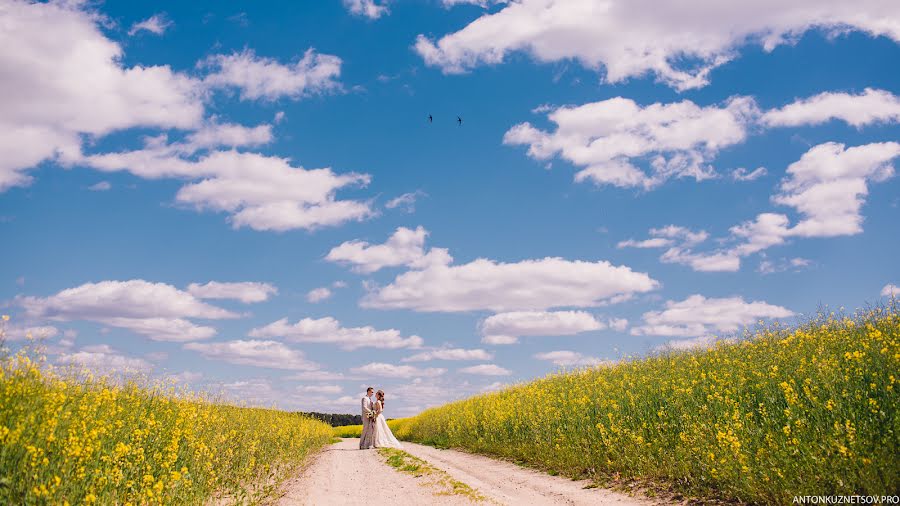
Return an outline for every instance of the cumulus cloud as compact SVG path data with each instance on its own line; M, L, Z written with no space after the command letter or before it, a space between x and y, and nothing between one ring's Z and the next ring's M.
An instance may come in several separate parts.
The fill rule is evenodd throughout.
M629 321L624 318L610 318L608 321L608 326L612 329L618 331L624 331L628 327Z
M106 38L97 25L99 16L81 9L78 2L38 2L10 1L4 3L4 28L0 33L0 68L17 69L0 81L0 129L5 133L0 140L0 192L14 186L26 186L33 180L25 171L46 159L69 163L80 158L82 135L102 136L114 131L137 127L151 127L189 129L199 126L204 113L203 90L200 82L167 66L123 66L123 50L119 44Z
M205 85L211 88L236 88L240 90L240 97L244 100L266 99L270 101L285 97L296 99L315 94L320 94L340 89L340 85L337 79L340 75L342 60L337 56L317 53L312 47L304 53L303 57L288 66L273 59L259 56L249 49L228 55L213 55L200 65L213 69L204 79Z
M625 266L615 266L605 261L572 261L556 257L505 263L483 258L461 265L451 265L436 261L423 268L408 271L397 276L392 283L382 287L370 286L370 291L361 302L362 307L385 309L411 309L422 312L453 312L487 310L499 312L523 310L544 310L557 307L592 307L622 301L634 295L656 289L660 284L644 273L635 272Z
M422 368L406 365L397 365L373 362L359 367L353 368L352 371L356 373L371 376L393 378L415 378L439 376L445 373L447 369L439 368Z
M303 371L294 373L283 378L286 380L311 381L324 381L345 380L356 379L356 378L348 376L342 373L333 372L322 370L316 370L312 371Z
M343 188L367 185L371 179L369 175L354 173L337 174L329 168L309 169L293 166L288 159L247 152L213 150L195 160L188 158L170 145L162 144L152 138L145 149L116 153L106 153L86 156L81 162L100 171L128 171L139 177L150 179L165 178L204 179L183 185L176 195L176 202L204 210L229 213L233 228L249 227L256 230L283 231L294 229L313 229L366 219L375 214L368 202L336 199L336 192Z
M773 202L795 208L802 218L790 231L791 235L806 237L830 237L844 235L852 235L862 232L862 216L860 211L868 191L868 182L882 182L895 175L891 162L900 155L900 143L894 142L874 143L848 148L843 144L828 142L812 148L787 168L787 177L780 186L780 192L773 197Z
M232 226L275 231L322 228L376 215L369 202L336 199L335 193L342 188L365 186L371 180L367 174L337 174L329 168L309 169L293 165L289 159L236 150L268 143L272 138L271 124L248 127L219 122L215 117L204 118L206 100L210 99L209 89L239 89L244 99L298 98L339 88L340 58L308 51L296 62L288 65L255 55L252 51L209 57L199 67L208 73L203 79L173 71L167 66L123 66L124 55L120 45L106 38L98 27L103 17L86 10L82 2L35 3L10 1L4 13L9 28L0 34L0 67L17 69L14 77L0 82L0 128L5 132L0 141L0 191L32 182L27 170L48 159L66 166L84 166L105 172L126 171L146 179L174 178L188 181L175 196L178 203L198 209L228 213ZM182 141L170 142L166 134L147 137L144 148L132 151L84 154L85 146L93 146L92 139L135 127L154 128L184 132Z
M147 374L153 370L153 364L141 358L128 356L114 349L108 345L86 346L75 352L61 354L56 360L57 365L72 367L79 370L86 369L98 375Z
M441 348L418 353L401 360L404 362L416 362L436 360L493 360L494 354L482 349L446 348Z
M900 289L897 285L891 284L887 284L881 289L880 295L884 297L900 297Z
M458 372L465 374L488 376L506 376L512 374L512 371L496 365L497 364L480 364L482 365L471 366L459 369Z
M127 329L155 340L170 341L188 341L208 338L215 334L215 329L190 322L187 318L216 319L235 318L239 315L218 307L207 304L188 292L180 290L170 285L137 279L126 281L104 281L97 283L87 283L74 288L65 289L50 297L19 296L13 301L23 307L28 318L61 321L84 320L97 322L109 326Z
M557 336L572 335L583 332L603 329L607 326L585 311L515 311L492 315L484 320L480 325L483 336L482 341L488 344L512 344L518 341L518 337L531 336Z
M681 301L667 301L663 311L650 311L643 314L643 325L632 327L631 334L636 335L683 337L694 337L720 333L735 333L743 327L753 324L761 319L787 318L795 315L795 313L783 307L759 301L747 302L741 297L719 298L707 298L696 293Z
M759 114L753 98L733 97L721 106L702 107L688 100L667 104L658 103L642 106L628 98L616 97L611 99L577 106L565 106L552 109L547 118L557 126L553 131L541 130L526 122L513 126L504 136L505 145L528 145L528 155L539 160L548 160L558 156L581 168L575 177L576 181L589 181L595 184L650 189L673 177L691 177L699 181L715 177L715 171L708 163L721 149L744 142L748 127ZM641 168L645 164L649 170Z
M832 237L859 234L862 230L863 217L861 210L868 192L868 184L886 181L894 175L893 161L900 155L900 143L892 142L872 143L848 148L844 144L828 142L810 148L800 159L789 166L776 194L771 197L773 203L794 208L800 218L793 226L787 214L770 212L760 213L754 218L729 228L730 236L717 241L731 244L711 251L699 252L695 248L702 240L691 240L684 236L679 240L662 233L662 229L650 229L651 238L643 241L629 240L620 242L618 247L668 248L659 259L664 262L684 264L698 271L738 271L742 258L785 243L791 237ZM777 266L765 263L760 272L765 272ZM673 231L686 228L670 226ZM787 267L805 267L798 264Z
M326 300L332 296L332 291L327 287L320 287L309 291L306 296L307 301L311 303L317 303Z
M446 73L464 72L477 66L499 64L512 53L525 52L539 62L576 61L586 68L605 71L605 81L613 83L648 74L680 91L707 85L710 71L736 57L741 46L756 43L768 51L795 40L808 30L816 29L830 33L857 31L873 36L885 36L900 42L900 6L893 2L871 0L849 3L838 0L805 0L790 2L767 0L737 5L709 0L694 0L667 5L649 0L523 0L511 3L498 12L484 14L460 30L433 40L423 35L418 36L414 47L426 64L439 67Z
M371 19L377 19L384 15L388 15L389 11L386 2L378 3L374 0L343 0L345 8L352 14L365 17Z
M355 240L345 242L331 249L324 259L328 261L352 266L353 270L364 273L372 273L386 267L409 266L421 265L432 260L447 262L451 260L445 250L433 249L427 259L423 244L429 232L419 225L415 230L400 226L385 243L373 245L365 241Z
M833 120L841 120L857 128L876 123L893 123L900 122L900 97L884 90L866 88L863 93L855 94L840 92L824 92L808 98L798 100L781 108L768 111L762 116L762 122L769 127L789 127L820 124Z
M50 339L58 335L60 331L57 327L48 325L24 326L15 325L7 328L2 332L3 339L11 341L18 341L30 339L41 340L45 340Z
M338 385L305 385L303 386L298 386L297 391L304 393L324 394L328 394L332 395L341 393L344 389ZM347 397L343 397L340 399L344 399Z
M695 247L708 239L709 234L702 230L696 231L676 225L668 225L664 227L650 229L649 234L651 238L642 240L629 239L618 243L617 248L666 248L660 257L661 262L689 265L693 270L706 272L735 271L740 268L740 257L732 251L719 251L700 253L694 251Z
M202 299L230 299L237 300L244 303L254 303L266 301L269 297L278 293L277 288L271 284L256 282L220 282L212 281L203 285L192 283L188 286L187 291L196 297Z
M549 361L558 366L563 367L590 367L605 364L611 364L613 362L582 354L582 353L571 351L560 350L558 351L545 352L535 354L534 357L540 360Z
M155 35L161 35L174 23L164 14L154 14L149 18L133 24L128 31L128 36L133 36L142 31L150 32Z
M307 359L301 351L290 348L283 343L269 340L234 340L223 342L193 343L183 344L184 349L198 352L207 359L218 360L233 364L253 366L267 368L306 371L313 371L319 368L317 364Z
M346 350L352 350L363 347L394 349L401 348L417 348L422 346L423 342L421 337L414 335L404 338L397 329L377 330L370 326L358 327L342 327L339 321L331 317L325 317L319 319L305 318L294 324L289 323L288 319L284 318L260 328L253 329L249 332L250 337L261 338L281 337L293 342L335 344Z

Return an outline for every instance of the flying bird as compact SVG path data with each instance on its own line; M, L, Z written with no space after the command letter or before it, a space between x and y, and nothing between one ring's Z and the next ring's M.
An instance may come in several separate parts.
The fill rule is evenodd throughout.
M433 122L433 118L431 114L429 114L428 117L429 123L432 123Z
M457 121L459 126L461 126L461 125L463 121L461 118L462 117L457 116Z

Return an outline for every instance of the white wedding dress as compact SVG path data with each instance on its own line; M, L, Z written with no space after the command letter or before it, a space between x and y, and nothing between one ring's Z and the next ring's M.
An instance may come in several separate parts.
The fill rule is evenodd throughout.
M374 422L374 427L375 437L374 446L377 448L383 447L396 448L402 448L400 443L393 434L383 414L383 403L380 401L376 401L374 406L377 416Z

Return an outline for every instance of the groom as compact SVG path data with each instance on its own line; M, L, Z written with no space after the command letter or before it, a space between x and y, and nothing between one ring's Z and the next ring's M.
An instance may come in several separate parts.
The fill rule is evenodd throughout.
M360 438L360 449L369 449L374 447L375 433L374 420L370 418L374 411L374 398L373 400L374 390L372 387L367 387L366 396L361 399L363 429Z

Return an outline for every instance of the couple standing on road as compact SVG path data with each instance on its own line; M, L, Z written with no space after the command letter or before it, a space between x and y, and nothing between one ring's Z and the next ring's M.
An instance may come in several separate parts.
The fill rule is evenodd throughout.
M361 400L363 427L362 433L360 437L360 449L378 448L382 447L401 448L401 444L395 437L389 427L383 414L385 396L383 390L378 390L378 392L373 394L374 390L372 387L368 387L366 394Z

